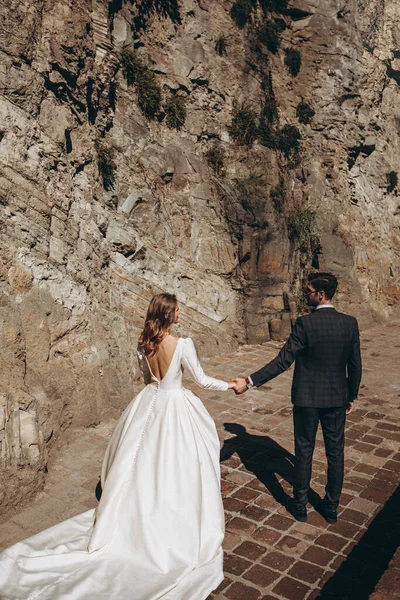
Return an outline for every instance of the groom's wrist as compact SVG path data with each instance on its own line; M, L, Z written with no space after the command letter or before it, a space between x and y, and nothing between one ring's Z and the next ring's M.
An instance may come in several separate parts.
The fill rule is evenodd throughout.
M247 389L249 389L254 386L254 384L250 376L249 376L245 378Z

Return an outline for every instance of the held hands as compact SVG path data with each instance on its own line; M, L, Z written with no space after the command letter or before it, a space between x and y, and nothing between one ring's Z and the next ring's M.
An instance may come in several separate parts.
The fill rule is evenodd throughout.
M233 379L228 382L228 385L229 389L233 389L236 395L238 395L244 393L247 389L247 385L246 378L242 377L238 377L234 379Z

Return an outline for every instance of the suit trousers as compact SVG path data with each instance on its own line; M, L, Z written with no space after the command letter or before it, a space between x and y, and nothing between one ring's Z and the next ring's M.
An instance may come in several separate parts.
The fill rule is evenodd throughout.
M322 429L328 466L324 502L328 509L337 509L343 484L344 472L344 435L346 416L346 406L341 407L321 408L304 407L294 406L293 411L295 447L295 481L293 490L295 505L299 508L305 508L308 500L308 495L312 470L312 460L315 444L315 440L319 422Z

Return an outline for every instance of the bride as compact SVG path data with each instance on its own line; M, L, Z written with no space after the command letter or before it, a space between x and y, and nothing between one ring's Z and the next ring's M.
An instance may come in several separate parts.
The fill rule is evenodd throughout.
M220 491L219 442L214 422L198 397L182 386L183 367L200 387L217 390L226 390L234 385L205 375L198 361L193 341L189 338L175 338L170 333L171 326L178 321L179 309L175 295L161 293L151 300L139 344L139 358L146 386L126 408L116 426L104 457L101 480L103 492L98 507L61 523L10 547L0 554L0 599L5 600L94 600L203 600L222 582L222 542L224 534L224 518Z

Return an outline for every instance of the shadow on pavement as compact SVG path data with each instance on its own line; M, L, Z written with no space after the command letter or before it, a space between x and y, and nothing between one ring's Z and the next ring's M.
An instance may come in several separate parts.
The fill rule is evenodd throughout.
M323 587L318 598L325 600L367 600L372 593L389 564L400 542L400 487L398 487L371 523L364 535L350 553L339 568Z
M236 452L246 469L254 474L257 478L268 490L277 502L286 507L290 498L279 481L281 477L293 486L294 478L294 456L268 436L255 435L249 434L244 426L236 423L225 423L224 427L226 431L233 433L235 437L225 440L220 455L220 462L227 460ZM320 496L311 489L309 495L309 502L315 507L320 500Z
M398 487L371 523L366 532L349 554L339 568L326 583L320 591L319 600L367 600L373 592L399 545L400 539L400 487ZM235 423L224 423L225 430L236 436L224 441L220 456L221 463L227 460L236 452L246 469L254 474L257 478L269 491L276 501L286 507L289 497L279 481L281 477L293 486L294 478L294 456L268 436L253 435L248 433L243 425ZM312 489L309 494L309 501L317 510L320 496Z

